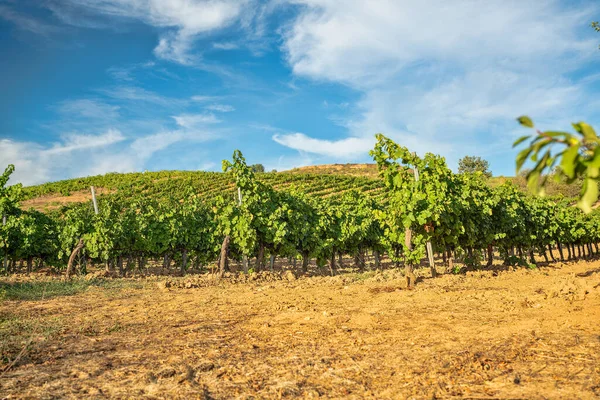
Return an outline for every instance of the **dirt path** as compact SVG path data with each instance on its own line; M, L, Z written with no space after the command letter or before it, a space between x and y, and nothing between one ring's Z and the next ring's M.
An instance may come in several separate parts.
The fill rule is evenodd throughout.
M193 289L158 289L154 284L144 289L127 289L116 292L95 288L77 296L30 302L5 302L0 305L1 317L41 323L45 330L32 338L32 348L23 359L0 379L0 396L8 398L252 398L427 398L451 398L584 399L600 397L600 261L544 269L497 273L483 272L462 276L446 275L436 279L426 279L412 291L403 290L401 279L384 280L381 276L346 284L342 277L305 279L262 285L234 285Z

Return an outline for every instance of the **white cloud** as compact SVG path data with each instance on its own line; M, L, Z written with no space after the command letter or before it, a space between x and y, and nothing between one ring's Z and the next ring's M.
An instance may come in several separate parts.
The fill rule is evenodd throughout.
M213 43L213 48L220 50L234 50L239 48L239 47L236 43L230 42L216 42L218 43Z
M133 78L132 73L133 68L131 67L112 67L108 68L107 73L114 79L120 81L127 81L129 82L134 80L134 76Z
M92 99L78 99L76 100L68 100L60 103L58 109L66 118L79 118L111 120L118 119L120 106L110 105L98 100Z
M467 150L481 150L482 146L500 142L516 125L514 118L527 112L538 121L553 119L558 115L582 117L591 112L592 95L579 83L569 78L571 73L586 65L597 52L597 40L582 38L588 19L598 7L590 3L571 8L556 0L539 1L499 0L480 1L460 0L455 1L385 0L367 2L359 0L295 0L290 2L301 6L296 18L281 29L283 49L294 74L319 81L330 81L347 85L363 95L357 104L359 114L343 121L352 139L362 140L379 131L418 151L439 152L453 159ZM280 144L319 154L324 152L317 142L311 143L305 135L277 136Z
M198 166L197 170L204 171L212 171L217 165L216 163L212 162L208 161L210 162L206 162Z
M435 60L446 63L457 63L464 66L486 60L508 64L539 63L539 56L585 51L594 40L578 40L576 31L589 13L589 8L563 9L558 1L493 0L482 2L459 0L453 2L410 0L401 1L385 0L369 2L358 0L303 0L293 2L306 5L289 29L284 32L284 48L296 74L347 82L354 86L358 78L367 83L384 81L395 73L415 63Z
M125 140L125 138L119 130L109 129L106 133L99 135L77 134L66 134L62 136L62 143L54 144L51 148L44 150L44 154L49 155L54 155L68 153L79 150L99 148L111 145Z
M115 99L130 101L141 101L156 104L165 107L178 107L185 106L188 102L187 100L174 98L163 96L157 93L135 86L118 86L111 88L98 90L98 92Z
M221 122L214 114L184 114L171 117L175 120L177 125L184 128L192 129L209 124L215 124Z
M191 97L191 100L197 102L205 102L217 100L220 97L216 96L197 95Z
M0 160L2 160L0 167L3 170L9 164L15 164L15 172L11 175L10 184L16 183L31 184L43 182L49 180L50 172L37 156L43 148L39 144L27 142L20 142L8 139L0 139Z
M73 134L63 135L60 142L47 147L33 142L24 142L7 139L0 140L0 159L7 163L15 164L15 172L10 182L20 182L27 185L36 184L50 180L66 173L70 176L84 176L90 173L98 163L104 159L104 150L126 139L118 130L110 130L100 135L80 134ZM118 164L112 163L113 168Z
M65 8L74 7L83 10L87 13L92 13L110 17L119 17L140 20L149 25L165 29L159 38L159 42L154 51L157 57L186 65L194 63L199 60L192 50L194 40L201 34L218 30L231 25L239 18L251 0L101 0L67 0L67 4L53 4L51 8L58 16L62 16L66 22L73 23L73 18L66 18L73 12L65 12Z
M40 35L45 36L61 31L58 27L46 23L40 20L27 15L24 15L6 6L0 5L0 18L11 22L16 25L19 29Z
M153 154L174 144L186 140L191 140L202 141L207 140L210 136L200 133L192 133L184 131L172 131L168 132L163 132L136 139L132 144L131 149L137 156L143 159L147 159Z
M113 129L99 135L83 134L70 134L61 136L61 141L50 146L44 146L37 143L11 140L7 139L0 139L0 159L7 164L11 163L15 165L15 172L11 179L11 183L22 183L26 185L32 185L54 180L116 172L125 172L140 171L144 169L147 162L156 154L177 143L183 142L198 143L213 140L217 137L214 132L207 132L197 129L184 129L157 133L128 140L117 130Z
M300 153L296 156L280 156L273 160L265 160L264 164L266 172L267 171L275 170L279 171L283 171L315 164L315 159L306 153Z
M225 104L213 104L208 106L205 108L212 111L221 112L231 112L236 110L233 106Z
M156 57L171 61L185 65L192 65L195 60L194 56L189 53L192 46L192 35L180 31L178 32L171 32L163 35L159 40L159 42L154 51Z
M366 154L374 145L374 138L347 138L333 141L329 140L317 139L311 138L301 133L291 133L293 134L274 135L273 140L282 145L301 151L338 158L343 158Z

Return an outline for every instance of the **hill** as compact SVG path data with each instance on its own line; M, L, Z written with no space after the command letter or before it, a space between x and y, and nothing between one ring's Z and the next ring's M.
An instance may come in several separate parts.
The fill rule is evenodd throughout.
M115 173L53 182L24 188L25 199L22 203L23 208L33 208L40 211L50 211L66 204L91 200L90 186L94 186L100 194L119 192L143 193L149 196L156 197L181 196L189 187L206 200L210 200L220 195L236 198L234 183L229 174L214 172L192 171L161 171L159 172L127 173L123 174ZM332 174L311 172L307 173L297 170L293 172L264 173L256 174L261 182L268 183L278 190L295 187L315 196L322 197L340 196L349 189L356 189L373 195L378 198L384 195L384 185L380 179L364 176L341 173Z
M209 201L219 195L236 197L233 181L228 174L217 172L191 171L160 171L158 172L126 173L116 173L58 181L24 188L25 200L21 206L26 209L31 208L41 211L49 211L67 204L91 200L89 186L96 186L98 195L120 191L148 194L148 196L161 197L183 193L186 187L191 187L198 194ZM288 171L257 174L260 180L273 186L277 189L289 188L293 186L319 197L341 196L347 190L354 189L369 193L378 198L382 198L385 192L383 183L378 176L376 164L329 164L296 168ZM569 185L551 180L547 190L548 195L562 195L566 197L576 197L580 189L580 185ZM524 192L528 192L524 177L506 177L500 176L488 179L490 186L495 187L507 182L511 182Z
M376 164L323 164L325 165L306 166L297 168L287 171L288 173L303 174L331 174L366 177L378 179L378 169Z

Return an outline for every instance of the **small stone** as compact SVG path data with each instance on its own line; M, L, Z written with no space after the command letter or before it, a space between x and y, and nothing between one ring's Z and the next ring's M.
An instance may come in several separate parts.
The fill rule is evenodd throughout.
M146 381L149 383L156 383L157 379L157 377L154 373L150 372L149 371L146 375Z
M284 273L284 278L288 281L295 281L296 279L296 277L292 271L289 270Z
M170 378L176 375L177 371L174 368L170 367L165 367L156 374L158 378Z

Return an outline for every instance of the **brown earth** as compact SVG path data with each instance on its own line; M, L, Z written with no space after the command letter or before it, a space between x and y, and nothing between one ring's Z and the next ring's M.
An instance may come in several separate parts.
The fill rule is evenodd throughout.
M323 174L327 174L344 175L365 177L378 178L378 168L377 164L324 164L322 165L315 165L296 168L282 172L284 173Z
M27 200L21 202L21 209L26 210L33 208L34 209L41 212L46 212L57 209L65 205L75 203L79 203L92 200L91 190L83 190L81 191L76 191L67 196L59 194L50 194ZM114 192L108 189L102 188L95 188L97 196Z
M444 275L435 279L423 277L414 290L406 290L400 272L390 271L369 274L295 279L289 272L284 281L239 284L225 283L193 289L179 289L160 281L138 281L138 286L117 290L94 287L79 295L36 301L5 301L0 304L0 321L18 321L22 329L40 326L22 338L23 356L0 377L0 398L198 398L207 399L296 398L403 399L461 398L480 399L587 399L600 397L600 261L556 265L533 270L472 272L465 275ZM4 359L0 365L5 370L10 360Z

